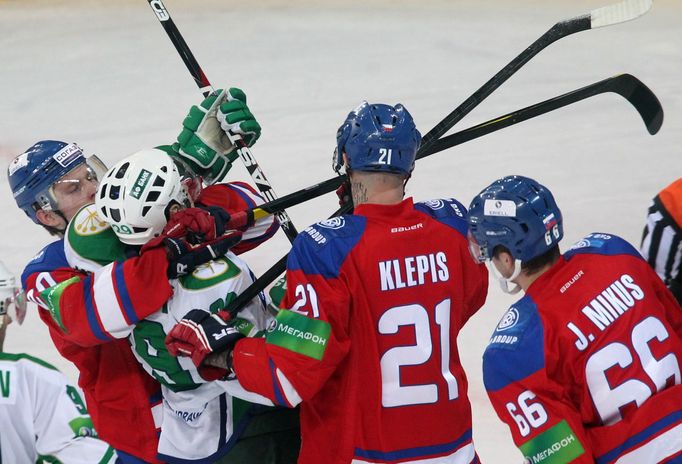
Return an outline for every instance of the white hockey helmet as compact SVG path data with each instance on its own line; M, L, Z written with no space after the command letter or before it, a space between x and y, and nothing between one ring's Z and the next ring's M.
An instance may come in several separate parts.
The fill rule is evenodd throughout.
M127 157L109 169L100 182L96 198L96 207L101 218L109 223L121 242L131 245L142 245L161 233L169 218L169 207L176 204L186 207L193 206L189 191L182 177L186 172L181 173L175 161L164 151L157 149L145 149Z

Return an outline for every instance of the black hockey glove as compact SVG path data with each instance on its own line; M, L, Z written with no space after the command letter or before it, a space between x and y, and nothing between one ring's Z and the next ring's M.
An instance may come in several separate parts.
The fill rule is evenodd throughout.
M224 255L241 240L242 232L234 230L231 230L213 240L195 245L184 239L171 237L162 235L149 242L141 248L141 253L157 247L162 246L166 249L168 262L167 275L169 279L174 279L192 272L198 266L212 260L220 257Z

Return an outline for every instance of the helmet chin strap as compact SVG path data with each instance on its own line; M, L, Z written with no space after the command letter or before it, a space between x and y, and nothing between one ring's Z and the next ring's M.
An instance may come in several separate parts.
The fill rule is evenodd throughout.
M522 267L521 260L515 258L513 272L509 278L505 278L500 272L491 260L486 260L486 264L491 273L495 276L498 281L503 292L510 294L516 294L522 289L518 284L512 281L519 276Z

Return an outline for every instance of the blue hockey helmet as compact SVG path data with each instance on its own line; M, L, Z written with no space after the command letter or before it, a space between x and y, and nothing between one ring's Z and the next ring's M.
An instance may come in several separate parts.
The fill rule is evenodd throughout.
M504 246L516 260L525 263L554 247L563 237L562 215L550 191L533 179L521 176L513 175L495 181L474 198L469 208L468 218L471 250L474 256L480 262L492 259L495 246Z
M410 175L414 167L415 157L421 141L421 134L417 129L411 115L403 105L399 104L393 106L382 104L370 104L364 101L360 106L350 113L337 132L337 145L334 157L334 170L339 173L344 164L343 153L347 153L349 170L396 173Z
M8 167L8 180L16 203L35 223L40 224L35 212L40 209L58 211L59 207L52 191L51 187L66 174L83 164L89 161L84 155L82 150L77 144L50 140L44 140L36 143L11 161ZM93 156L89 159L95 160L97 164L103 166L97 157Z

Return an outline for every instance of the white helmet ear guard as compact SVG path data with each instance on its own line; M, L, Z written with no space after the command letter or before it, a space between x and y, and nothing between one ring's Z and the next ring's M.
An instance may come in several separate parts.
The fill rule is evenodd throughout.
M517 259L514 260L514 269L511 276L507 278L502 275L492 261L492 259L486 259L485 262L489 270L496 278L503 292L510 294L517 294L522 288L516 283L512 281L519 276L522 269L522 264L521 260Z
M177 166L172 158L160 149L146 149L129 156L109 169L100 183L96 198L96 207L101 218L109 223L121 242L131 245L142 245L161 233L168 220L170 206L177 204L186 207L192 206L192 201Z

